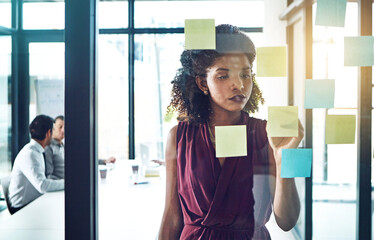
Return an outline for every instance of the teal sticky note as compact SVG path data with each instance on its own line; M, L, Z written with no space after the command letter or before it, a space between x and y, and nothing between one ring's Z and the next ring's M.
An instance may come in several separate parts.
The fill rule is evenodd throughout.
M305 84L305 92L304 107L305 109L320 108L334 108L335 86L335 80L316 80L306 79Z
M344 37L344 66L370 66L374 65L374 36L361 36L357 37Z
M184 27L185 34L185 50L197 50L216 49L216 42L215 23L215 19L185 19L185 29Z
M340 27L344 27L345 21L346 10L347 0L317 0L316 18L315 23L317 25L327 26Z
M307 177L310 177L311 173L312 161L313 157L313 153L312 149L282 149L281 172L281 178Z

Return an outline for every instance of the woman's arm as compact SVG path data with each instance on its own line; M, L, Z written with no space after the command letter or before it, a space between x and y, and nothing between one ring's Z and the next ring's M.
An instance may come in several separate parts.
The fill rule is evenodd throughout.
M269 162L275 162L276 169L275 180L274 201L273 199L274 212L275 218L278 225L283 231L288 231L294 227L298 219L300 211L300 202L296 187L294 178L280 178L281 170L282 149L297 148L304 136L304 130L299 120L299 137L269 137Z
M179 200L178 196L177 181L177 160L176 145L176 141L177 125L170 130L167 141L165 158L166 168L166 192L165 207L159 233L159 240L179 239L183 226L183 221L181 209Z

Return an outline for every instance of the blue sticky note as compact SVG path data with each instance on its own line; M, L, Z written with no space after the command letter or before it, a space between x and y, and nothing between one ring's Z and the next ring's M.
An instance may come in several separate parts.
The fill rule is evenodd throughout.
M327 26L340 27L344 27L345 21L346 10L347 0L317 0L316 19L315 24L318 25Z
M310 177L312 164L313 153L312 149L282 149L281 173L281 178L307 177Z
M304 107L305 109L320 108L334 108L335 86L335 80L316 80L306 79L305 84L305 94Z
M361 36L357 37L344 37L344 66L370 66L374 65L374 36Z

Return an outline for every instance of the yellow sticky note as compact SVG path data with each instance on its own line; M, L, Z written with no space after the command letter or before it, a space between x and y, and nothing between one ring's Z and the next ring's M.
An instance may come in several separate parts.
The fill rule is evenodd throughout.
M247 156L247 136L246 125L234 125L232 126L216 126L215 129L216 153L216 157L228 157Z
M188 50L197 50L216 49L216 44L215 23L215 19L185 19L185 49Z
M257 65L257 71L256 76L261 77L287 77L287 47L283 46L279 47L262 47L256 49Z
M354 144L355 142L356 120L356 116L354 115L327 115L326 118L326 125L325 138L326 144Z
M267 128L268 136L273 137L298 137L298 106L283 106L281 107L268 107L268 119Z

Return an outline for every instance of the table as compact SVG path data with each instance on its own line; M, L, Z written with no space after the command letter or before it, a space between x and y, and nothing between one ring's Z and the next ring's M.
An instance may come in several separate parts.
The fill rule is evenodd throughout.
M165 189L165 177L157 178L147 178L148 184L137 185L133 185L130 179L131 173L131 165L137 162L122 160L118 160L113 170L108 171L106 179L98 179L98 213L99 235L99 240L133 239L131 240L155 239L157 235L160 223L164 205ZM26 239L31 240L64 240L64 191L45 193L40 197L4 221L0 223L0 238L10 240L22 240Z
M0 229L1 239L18 240L41 240L45 239L64 240L64 191L58 191L44 194L36 200L32 202L24 208L13 215L0 224Z
M165 191L165 167L160 167L161 173L161 178L145 178L150 183L139 185L133 185L130 177L132 173L131 165L136 163L136 161L125 161L116 163L115 169L109 171L105 180L99 179L98 192L98 200L99 208L98 212L99 224L99 240L117 240L130 239L132 240L155 239L158 233L159 228L164 207Z

